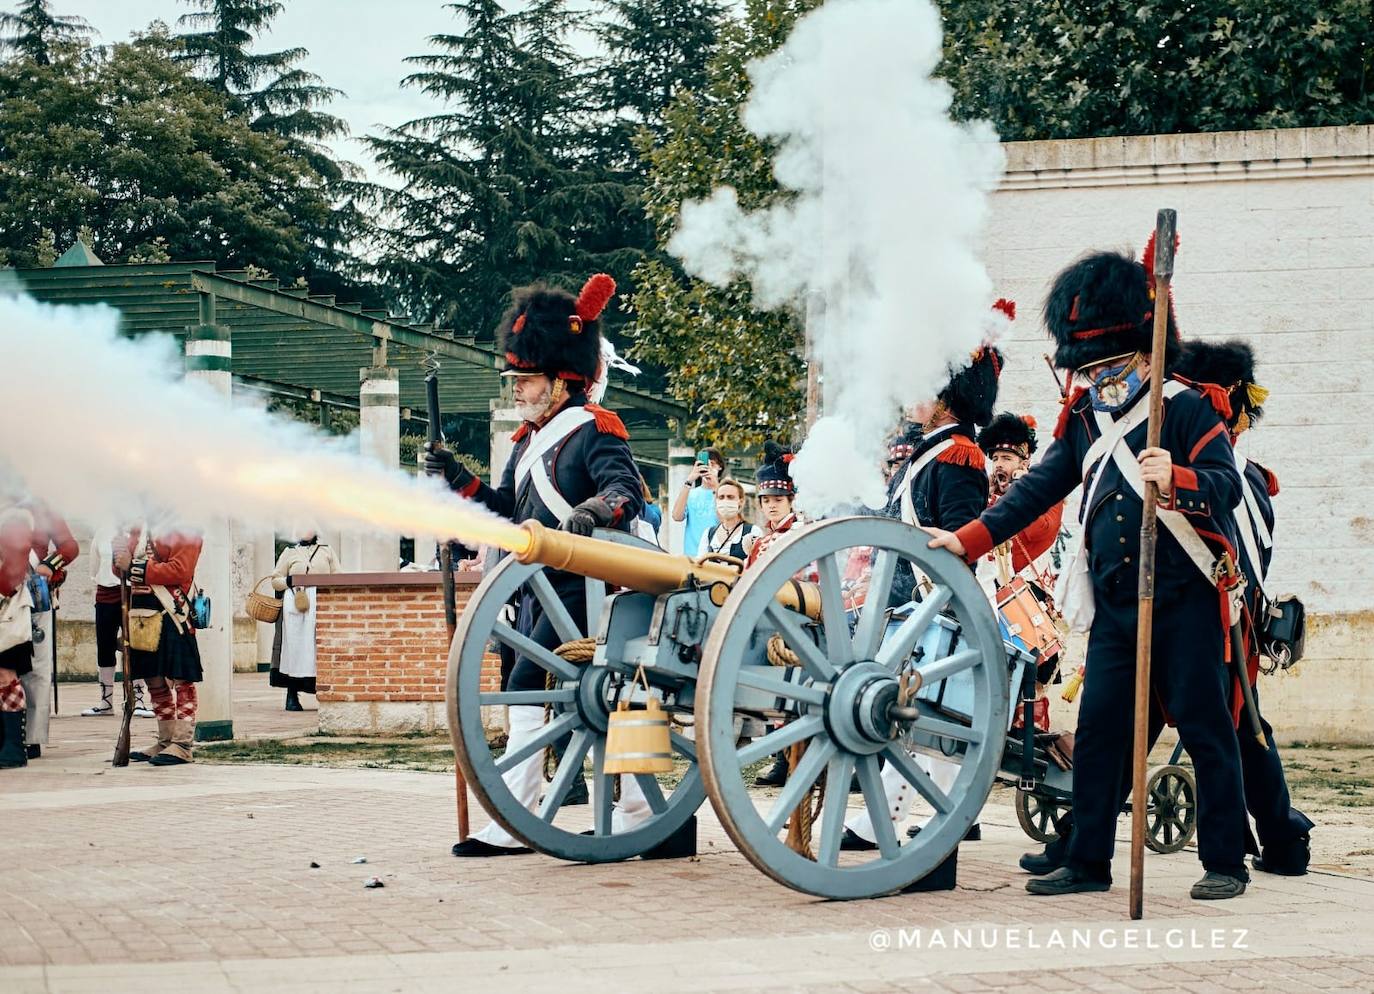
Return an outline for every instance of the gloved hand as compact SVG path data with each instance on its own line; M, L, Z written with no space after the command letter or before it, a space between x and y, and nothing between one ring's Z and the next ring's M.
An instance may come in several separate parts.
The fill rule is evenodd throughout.
M594 528L608 526L613 518L612 507L601 497L593 497L576 506L570 515L561 525L561 529L577 535L590 536Z
M461 489L469 483L473 475L453 454L439 443L430 443L425 452L423 462L426 475L442 477L452 489Z

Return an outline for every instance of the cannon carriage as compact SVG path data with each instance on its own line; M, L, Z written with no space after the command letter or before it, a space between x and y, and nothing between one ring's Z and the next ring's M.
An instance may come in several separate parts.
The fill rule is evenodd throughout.
M529 545L490 571L470 600L450 647L448 713L458 761L481 804L498 823L536 850L568 860L608 863L651 853L682 828L706 799L744 856L775 881L830 899L868 897L899 891L933 872L952 853L980 812L1006 758L1011 701L1036 657L1004 639L993 610L967 567L947 552L928 550L926 533L885 517L844 517L822 521L783 538L747 573L735 563L670 556L619 532L586 539L525 524ZM621 796L634 795L633 805L617 804L607 745L618 706L651 698L670 718L670 773L622 773ZM500 691L483 686L483 660L493 640L536 662L547 674L543 691ZM534 738L506 752L490 747L482 710L503 704L544 707L546 722ZM914 838L899 837L880 778L880 766L891 765L925 803L931 818ZM505 617L505 605L522 590L541 603L563 644L548 650L516 631ZM549 752L549 778L536 811L517 802L501 775L537 751ZM852 816L850 778L861 786L856 802L871 815L878 848L865 852L841 851L845 821ZM751 788L751 769L783 750L794 763L786 785L774 791ZM952 787L941 789L913 756L925 753L959 763ZM570 788L590 761L591 809L565 804ZM582 597L567 607L570 574L582 578ZM864 560L862 590L851 589L854 557Z

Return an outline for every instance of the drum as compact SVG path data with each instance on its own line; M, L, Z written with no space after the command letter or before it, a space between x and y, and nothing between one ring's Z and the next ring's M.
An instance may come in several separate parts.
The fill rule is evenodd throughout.
M1004 639L1027 652L1038 651L1042 669L1049 663L1056 662L1063 652L1063 640L1052 613L1041 600L1038 592L1021 577L1013 577L1011 581L997 590L996 608Z

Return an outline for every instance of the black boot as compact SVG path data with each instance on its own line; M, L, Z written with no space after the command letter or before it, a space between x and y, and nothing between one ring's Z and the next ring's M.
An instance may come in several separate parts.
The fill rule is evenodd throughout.
M788 775L788 762L785 753L775 754L773 766L756 776L754 786L763 786L780 787L786 783Z
M304 710L298 698L297 692L294 688L287 690L284 710L288 712L299 712Z
M1035 876L1042 876L1050 873L1067 863L1068 853L1068 836L1061 835L1046 845L1043 851L1039 853L1027 852L1020 857L1019 864L1022 869Z
M1261 855L1254 858L1253 865L1256 870L1284 876L1301 876L1307 873L1310 856L1310 837L1305 834L1292 841L1284 844L1270 844L1264 846Z
M28 765L27 751L25 746L26 724L25 710L0 712L0 769L24 767Z

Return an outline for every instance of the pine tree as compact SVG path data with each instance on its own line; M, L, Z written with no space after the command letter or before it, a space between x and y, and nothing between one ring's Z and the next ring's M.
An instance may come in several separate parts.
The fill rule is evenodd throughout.
M93 35L94 31L86 20L78 16L52 14L50 0L21 0L16 13L0 12L0 51L8 51L31 60L41 66L51 65L51 48L58 44L84 42Z
M682 91L700 92L707 84L709 63L714 54L726 6L721 0L602 0L604 19L598 31L608 54L598 76L606 110L612 115L609 146L615 166L638 170L643 162L633 146L636 133L645 128L653 141L663 136L664 113Z
M750 285L739 279L723 289L685 276L671 261L662 256L644 263L635 272L633 355L668 371L668 389L696 415L686 427L688 435L732 446L748 446L769 437L784 438L794 433L803 403L802 333L798 316L780 311L760 312L753 308ZM761 209L782 194L772 174L771 149L746 130L738 117L750 93L746 64L781 46L798 18L819 4L820 0L745 0L742 19L725 27L705 85L699 91L680 93L666 113L663 139L647 151L649 174L645 207L663 246L675 231L682 201L707 197L719 184L735 187L744 210Z
M194 66L200 74L253 120L256 129L307 142L317 142L346 133L346 126L341 119L314 109L342 93L325 85L319 77L296 66L309 53L301 47L271 53L252 53L249 46L285 8L280 0L182 0L198 10L180 16L178 25L192 30L179 36L185 51L182 58Z

